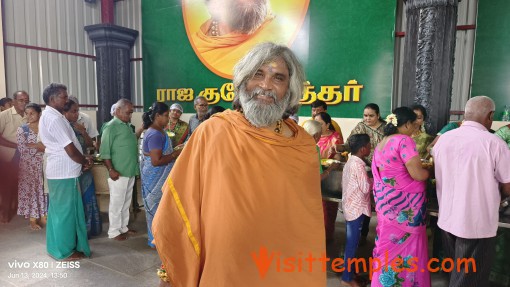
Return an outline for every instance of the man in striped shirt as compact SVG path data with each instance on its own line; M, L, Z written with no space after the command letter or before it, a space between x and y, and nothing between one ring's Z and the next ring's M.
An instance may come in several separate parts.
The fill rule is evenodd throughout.
M344 262L349 262L355 257L358 244L361 234L363 223L366 217L371 217L371 209L370 194L372 190L373 181L368 176L365 168L366 164L363 159L370 154L371 148L370 137L366 134L355 134L348 138L348 144L351 151L351 156L345 165L343 170L342 181L342 199L345 221L346 219L346 244L344 258ZM342 274L341 286L362 286L354 278L355 265L351 263Z

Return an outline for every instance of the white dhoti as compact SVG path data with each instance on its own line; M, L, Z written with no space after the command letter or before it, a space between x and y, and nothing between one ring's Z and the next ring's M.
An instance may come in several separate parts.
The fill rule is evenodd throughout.
M114 181L110 178L108 178L108 184L110 193L109 214L109 224L108 237L113 238L128 231L129 213L129 208L131 203L133 188L135 181L135 177L124 177L120 176L118 180Z

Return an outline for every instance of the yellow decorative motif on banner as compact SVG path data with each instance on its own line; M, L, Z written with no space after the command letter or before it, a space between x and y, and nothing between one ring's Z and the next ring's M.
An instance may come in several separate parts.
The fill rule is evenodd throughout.
M167 89L157 89L157 96L156 98L158 102L162 102L166 101L166 93Z
M213 105L219 102L220 98L220 93L218 92L218 88L205 88L204 90L200 92L199 96L201 96L205 97L209 104Z
M233 83L227 83L223 84L220 90L221 94L221 99L228 102L232 102L234 98L234 88Z
M170 101L172 102L177 101L193 101L194 93L193 89L191 88L181 88L179 89L157 89L157 101L161 102Z
M320 86L320 92L315 92L315 86L311 85L307 80L304 87L303 95L300 101L301 105L309 105L317 100L321 100L325 102L329 105L336 105L342 102L359 102L361 91L364 87L355 80L349 80L347 84L343 88L343 94L340 85L330 85ZM234 86L232 82L222 84L221 88L204 88L198 95L205 97L209 104L213 105L216 104L222 100L226 102L232 102L234 98ZM194 90L191 88L174 88L172 89L157 89L157 101L162 102L173 102L177 101L182 102L192 102L194 99Z
M321 91L317 94L317 98L331 105L337 104L341 102L342 100L342 93L339 91L340 87L339 85L335 86L321 86Z
M193 89L189 88L181 88L177 90L177 100L180 101L193 101Z
M360 93L361 89L365 86L358 84L359 83L355 80L350 80L344 89L344 101L350 101L351 93L352 90L353 92L353 97L352 101L355 102L359 102L360 100Z
M338 104L342 102L359 102L360 98L361 90L364 86L360 84L355 80L350 80L344 87L343 92L340 90L341 86L339 85L330 85L320 86L320 92L316 93L315 90L315 86L311 85L308 81L305 83L303 95L300 101L301 105L309 105L317 100L321 100L325 102L329 105L334 105Z
M304 88L303 96L301 100L300 101L301 104L308 105L316 101L317 99L317 95L314 91L315 87L307 83Z

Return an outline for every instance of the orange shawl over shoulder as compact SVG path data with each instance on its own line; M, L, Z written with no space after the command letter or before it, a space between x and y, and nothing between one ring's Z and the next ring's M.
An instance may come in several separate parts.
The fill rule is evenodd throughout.
M295 133L295 137L287 138L270 131L252 127L242 114L228 110L202 123L193 134L172 170L163 188L163 196L153 222L153 232L158 252L167 270L172 286L176 287L217 286L326 286L326 273L322 269L321 263L316 260L311 271L305 258L311 255L317 259L325 254L324 226L321 201L319 168L314 140L301 128L290 120L285 122ZM267 257L261 254L261 248L267 250ZM254 259L259 259L260 269ZM300 272L299 260L302 267Z

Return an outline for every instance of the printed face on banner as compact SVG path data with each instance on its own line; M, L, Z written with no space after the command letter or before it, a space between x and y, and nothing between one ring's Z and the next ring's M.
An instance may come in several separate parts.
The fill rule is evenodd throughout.
M232 80L233 66L255 45L262 42L271 42L291 46L304 21L309 5L309 0L295 0L291 1L283 0L182 0L183 14L187 35L195 53L203 64L211 71L217 75Z

